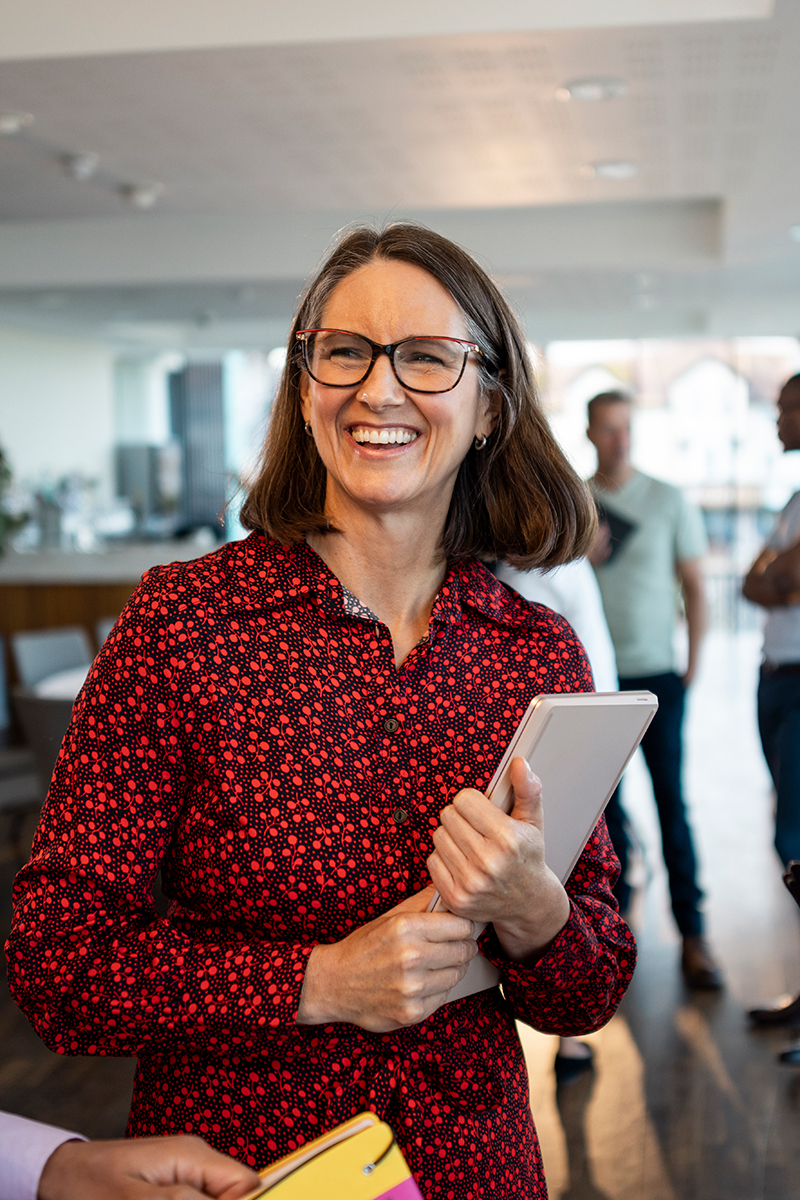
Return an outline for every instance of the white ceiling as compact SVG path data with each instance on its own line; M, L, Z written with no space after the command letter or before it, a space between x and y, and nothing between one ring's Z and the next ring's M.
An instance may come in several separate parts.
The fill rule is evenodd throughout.
M536 338L689 333L797 333L800 329L800 245L789 240L788 228L800 222L800 110L796 97L800 7L795 1L734 0L510 0L492 5L449 1L390 4L311 1L299 7L253 0L144 2L132 8L121 0L72 0L68 30L57 0L30 0L14 6L0 4L0 112L30 112L36 121L15 137L0 138L0 323L93 333L123 344L257 345L281 335L302 282L337 229L353 219L418 218L463 242L503 279ZM630 84L626 96L593 104L559 101L555 91L572 79L598 75L620 76ZM119 198L120 184L163 183L157 206L139 213ZM62 155L88 151L101 155L97 176L80 184L63 173ZM636 177L616 182L585 177L588 163L631 159L640 165ZM419 37L427 16L458 32Z
M493 0L490 6L482 0L406 0L401 5L392 0L304 0L300 7L277 0L143 0L82 0L65 5L64 0L2 0L0 7L0 59L21 59L221 47L445 35L455 31L463 33L611 27L763 18L771 15L775 0Z

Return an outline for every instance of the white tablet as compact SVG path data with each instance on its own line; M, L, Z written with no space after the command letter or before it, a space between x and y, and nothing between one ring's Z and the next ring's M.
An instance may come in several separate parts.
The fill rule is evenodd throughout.
M517 756L525 758L543 785L545 855L548 866L565 883L659 705L652 692L636 692L557 694L541 695L533 699L486 789L487 798L508 813L514 804L509 777L511 762ZM489 962L480 956L472 961L465 977L448 995L449 1002L496 984L500 975ZM428 907L431 912L440 906L438 894Z
M553 694L537 696L529 706L487 788L488 799L508 813L514 805L510 781L510 764L515 757L524 757L542 782L546 863L564 884L659 706L652 692Z

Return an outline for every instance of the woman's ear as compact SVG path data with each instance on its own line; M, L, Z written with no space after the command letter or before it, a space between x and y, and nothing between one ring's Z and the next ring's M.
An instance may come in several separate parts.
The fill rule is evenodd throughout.
M301 399L301 410L304 421L308 422L310 419L310 381L307 372L303 371L300 374L299 387L299 391Z
M484 393L482 406L477 424L476 437L489 437L497 425L502 410L503 398L500 387L493 387L490 392Z

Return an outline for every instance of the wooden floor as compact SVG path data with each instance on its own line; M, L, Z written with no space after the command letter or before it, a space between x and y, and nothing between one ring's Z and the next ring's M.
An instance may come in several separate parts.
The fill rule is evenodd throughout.
M688 723L687 788L702 866L709 938L725 969L725 993L688 993L678 971L679 941L669 913L665 876L658 852L658 830L647 772L642 762L631 763L625 798L644 846L643 883L633 921L641 954L634 981L615 1019L589 1040L595 1047L597 1071L557 1093L552 1070L555 1039L520 1029L530 1066L532 1104L544 1152L550 1194L553 1200L792 1200L800 1198L800 1070L776 1064L774 1055L790 1040L784 1031L752 1032L744 1016L748 1007L782 993L800 993L800 912L781 883L779 863L772 848L770 781L760 753L754 707L760 637L753 632L736 638L712 634L691 700Z
M530 1067L532 1104L542 1142L552 1200L793 1200L800 1198L800 1070L778 1066L774 1055L788 1040L783 1032L751 1032L744 1016L748 1006L781 993L800 991L800 913L781 884L779 865L771 847L770 788L757 740L754 709L759 637L749 632L736 638L713 635L691 703L688 730L688 789L706 886L709 937L725 968L727 987L723 994L690 994L683 988L678 967L678 940L669 913L649 785L643 765L634 761L629 772L627 797L643 847L641 883L634 919L641 954L635 979L618 1015L594 1037L597 1070L557 1093L552 1068L555 1039L520 1029ZM64 1059L46 1051L2 987L0 998L0 1106L102 1137L122 1134L130 1096L134 1064L122 1059ZM0 844L0 881L3 926L7 925L7 898L16 863Z

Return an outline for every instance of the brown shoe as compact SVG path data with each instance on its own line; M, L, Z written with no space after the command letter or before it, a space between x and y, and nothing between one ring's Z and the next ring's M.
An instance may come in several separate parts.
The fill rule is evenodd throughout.
M724 987L721 972L708 947L701 935L684 936L683 942L681 964L686 983L691 988L707 990L718 990Z
M782 996L776 1001L771 1004L754 1008L749 1011L748 1015L753 1024L760 1026L800 1026L800 995L793 999L787 996Z

